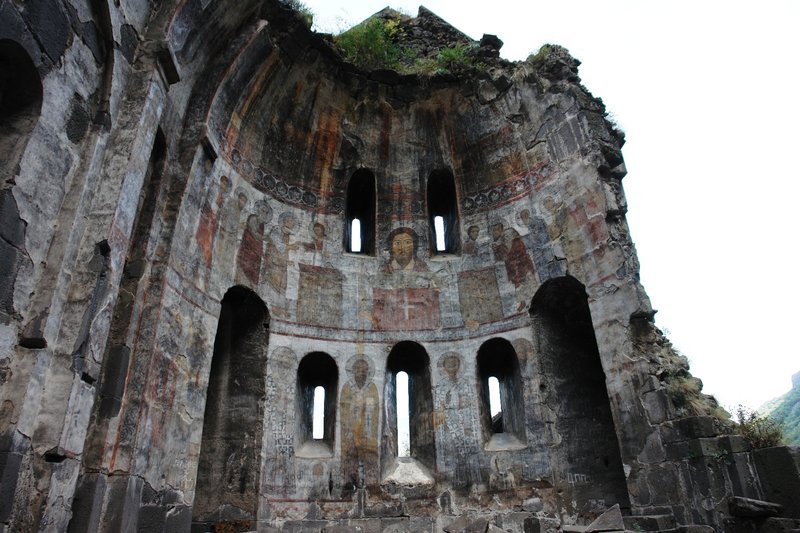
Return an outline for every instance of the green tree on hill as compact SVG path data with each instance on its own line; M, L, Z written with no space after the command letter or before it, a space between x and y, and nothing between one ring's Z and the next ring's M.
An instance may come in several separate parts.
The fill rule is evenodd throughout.
M783 427L784 441L788 444L800 446L800 387L797 383L794 388L779 399L776 407L768 414L774 421Z

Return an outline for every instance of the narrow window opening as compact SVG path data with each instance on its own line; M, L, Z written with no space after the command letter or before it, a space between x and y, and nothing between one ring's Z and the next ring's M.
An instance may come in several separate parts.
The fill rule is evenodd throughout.
M375 255L376 197L376 183L374 175L369 170L361 169L353 174L347 186L345 204L344 245L346 252Z
M525 428L524 402L518 358L512 344L503 338L495 338L485 342L478 351L478 396L480 400L480 410L487 450L520 449L525 447L527 440Z
M316 440L320 440L324 438L324 422L325 392L325 388L321 386L317 386L314 390L313 415L313 419L312 438Z
M351 223L351 232L350 251L354 253L360 253L362 248L361 235L361 223L358 218L354 218Z
M435 434L432 415L433 407L432 386L430 372L430 360L424 348L417 343L409 341L401 341L393 347L387 359L384 391L381 465L384 481L402 483L408 482L410 476L418 481L422 479L433 484L433 478L430 473L436 468Z
M498 378L494 376L488 377L489 401L490 412L492 419L492 429L493 433L503 433L502 408L500 392L500 384Z
M330 457L333 452L336 411L336 395L338 380L338 368L331 356L322 352L312 352L303 357L298 366L297 374L296 413L296 456L306 458Z
M436 253L459 254L461 249L458 208L458 204L454 177L450 170L434 170L428 178L427 187L427 204L431 252Z
M442 216L436 216L434 219L434 228L436 239L436 250L442 252L446 251L445 237L445 233L444 220Z
M410 429L409 412L409 378L407 372L401 371L396 374L396 389L398 436L398 457L411 457Z

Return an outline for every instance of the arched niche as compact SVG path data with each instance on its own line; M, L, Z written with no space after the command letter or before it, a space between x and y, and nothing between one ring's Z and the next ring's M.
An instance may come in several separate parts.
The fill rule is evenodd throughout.
M525 414L522 382L518 357L511 343L503 338L493 338L483 343L478 351L477 358L478 393L480 413L485 445L485 449L492 451L501 450L520 449L526 446ZM495 414L490 411L490 389L489 384L492 377L498 381L498 396L500 412Z
M4 156L0 160L3 182L12 177L29 135L38 120L41 111L43 90L40 76L33 62L24 48L14 40L0 39L0 152Z
M329 457L333 456L336 421L336 412L338 385L338 368L331 356L323 352L313 352L308 354L300 361L297 374L296 404L297 422L296 427L297 457ZM314 421L321 424L322 435L318 438L313 435ZM320 406L317 401L318 388L322 389L324 400Z
M198 527L211 527L228 522L256 520L261 464L260 458L263 429L263 400L266 394L264 377L268 340L269 314L263 301L249 289L236 286L227 291L223 299L214 346L209 376L192 522Z
M20 263L26 255L24 240L26 225L21 218L12 190L19 164L31 134L40 117L43 91L40 76L33 62L24 48L17 42L7 39L0 39L0 213L3 223L0 233L0 254L4 259L0 263L0 315L15 315L13 298L14 286ZM38 343L34 347L43 347Z
M458 211L458 202L453 174L449 169L440 169L432 171L427 182L427 191L426 196L429 227L429 238L432 254L457 254L461 251L459 218ZM442 217L442 228L437 229L436 218ZM439 242L443 244L442 250L437 244L437 236ZM442 235L438 236L441 230Z
M552 413L557 413L554 423L556 443L550 447L551 466L558 488L567 491L567 497L579 502L602 501L607 508L618 503L624 512L630 507L619 447L606 386L606 378L601 362L592 319L584 286L574 278L567 276L549 280L542 285L534 296L530 310L535 344L541 372L540 393L542 402ZM591 513L588 507L577 512Z
M366 169L360 169L353 174L348 183L346 196L344 239L345 237L344 248L347 252L375 255L376 180L373 173ZM360 228L358 235L361 245L359 251L353 248L353 222L356 218L359 222Z
M436 449L432 416L433 408L432 386L429 355L420 344L410 341L401 341L393 347L387 359L384 389L384 420L382 458L383 474L391 476L398 458L413 460L413 465L421 465L430 470L435 469ZM401 371L407 375L409 447L406 453L398 448L398 425L406 423L398 418L397 402L398 396L398 375ZM404 479L396 479L397 482L402 483Z

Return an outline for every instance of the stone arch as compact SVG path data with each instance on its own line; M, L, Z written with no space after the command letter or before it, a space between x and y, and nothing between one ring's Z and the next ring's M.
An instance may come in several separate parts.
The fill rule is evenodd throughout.
M456 254L460 253L460 228L458 208L458 201L453 173L448 169L439 169L431 172L427 182L426 200L427 204L429 229L429 238L432 254L442 253ZM437 250L436 240L435 218L440 216L443 218L444 228L444 250Z
M0 39L0 151L4 156L0 163L0 174L4 183L16 173L16 167L27 144L28 138L40 117L43 94L41 78L32 60L25 49L18 42L8 39Z
M209 376L192 522L206 527L225 522L255 520L258 508L261 464L260 458L263 429L263 399L265 395L265 383L264 376L268 343L269 314L266 305L253 291L235 285L225 293L222 302Z
M396 407L397 403L397 373L406 371L408 378L410 457L431 469L435 468L436 452L433 422L431 416L433 409L432 384L430 369L430 359L425 349L418 343L411 341L400 341L392 348L387 359L384 389L384 421L382 459L383 472L387 472L398 455L398 423Z
M483 343L477 353L478 394L482 428L487 450L500 449L516 449L524 447L527 441L525 425L525 415L522 380L521 380L519 359L513 345L504 338L492 338ZM499 417L493 417L489 407L489 387L488 382L491 377L497 378L499 385L501 411Z
M296 429L297 455L307 457L329 457L333 454L336 423L336 414L338 383L338 367L331 356L323 352L310 352L300 361L297 373L296 406L297 420ZM313 420L315 415L314 396L316 387L322 387L324 391L323 435L321 439L313 438L312 433Z
M360 221L361 253L367 255L375 255L376 180L373 173L366 169L359 169L353 174L348 183L346 195L345 210L345 225L344 234L345 238L344 249L349 252L354 252L351 246L352 240L352 223L355 218Z
M534 295L530 309L535 347L541 371L540 393L542 403L557 415L554 421L555 442L551 448L550 460L556 484L577 502L604 501L607 508L618 503L623 510L630 507L619 447L606 386L606 378L600 357L585 287L569 275L546 281ZM577 511L591 512L588 508Z
M21 217L12 190L15 175L31 134L41 114L43 92L41 78L29 54L18 42L8 39L0 39L0 155L0 221L0 258L0 314L14 315L13 293L17 274L21 262L26 255L25 240L26 223Z

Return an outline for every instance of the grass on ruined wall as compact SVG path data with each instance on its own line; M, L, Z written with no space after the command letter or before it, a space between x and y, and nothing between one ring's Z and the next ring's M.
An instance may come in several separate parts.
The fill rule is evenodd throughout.
M671 400L679 416L712 416L722 421L730 420L730 414L721 407L712 396L702 393L702 381L690 375L687 370L682 370L675 375L667 376L665 380L667 393Z
M416 57L416 52L400 45L402 31L398 20L374 18L366 21L334 37L334 42L339 48L345 60L364 70L389 69L405 74L416 74L424 76L431 76L439 74L456 74L483 67L472 54L473 45L459 43L453 46L440 49L435 57L425 58Z
M783 445L783 432L782 428L778 423L768 416L765 417L759 416L757 412L751 411L740 405L736 409L736 428L739 434L755 449L777 446Z
M535 52L533 52L528 56L527 61L533 63L539 63L544 61L547 56L551 53L557 45L553 45L548 43L543 45Z
M478 62L472 52L474 45L458 43L453 46L440 49L435 58L420 58L416 60L412 68L413 73L430 76L440 74L455 74L467 72L473 69L479 69L484 66Z
M334 37L334 41L340 49L345 60L365 70L386 69L399 70L402 50L393 38L398 30L398 21L374 18L366 21Z

